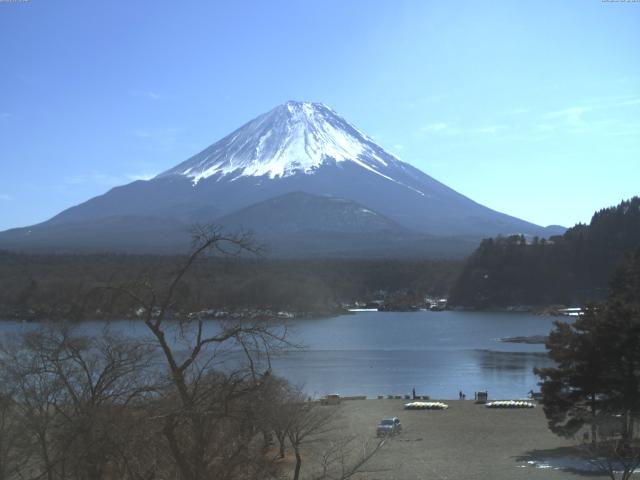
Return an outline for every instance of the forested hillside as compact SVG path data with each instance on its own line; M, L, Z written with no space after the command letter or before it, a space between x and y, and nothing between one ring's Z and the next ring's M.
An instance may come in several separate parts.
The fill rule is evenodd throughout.
M175 295L177 311L188 312L210 308L239 309L246 308L284 310L314 314L325 314L338 310L341 304L371 299L380 289L392 296L402 295L410 303L423 301L425 295L439 296L447 293L461 266L461 261L311 260L282 260L227 258L204 258L193 267ZM138 305L125 295L103 289L104 287L148 283L158 290L169 281L178 266L184 264L185 258L177 256L123 255L26 255L0 251L0 319L15 318L114 318L130 316Z
M535 238L529 242L522 236L501 237L484 240L466 263L459 278L453 286L450 297L450 305L483 308L524 305L533 306L556 304L573 305L589 299L596 299L605 297L611 274L622 260L624 255L640 244L640 197L634 197L616 206L600 210L594 214L589 225L578 224L561 236L552 237L548 240Z

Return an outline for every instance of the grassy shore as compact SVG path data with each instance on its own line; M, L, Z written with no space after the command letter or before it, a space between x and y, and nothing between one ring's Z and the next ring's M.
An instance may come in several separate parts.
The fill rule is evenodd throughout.
M582 474L549 468L540 468L528 462L539 461L572 453L574 442L557 437L548 430L542 408L526 409L490 409L470 401L446 401L450 409L439 411L428 410L418 411L407 411L403 409L405 400L384 400L343 401L341 405L322 407L335 409L334 428L329 435L337 438L347 435L354 435L374 441L376 424L384 417L398 416L403 424L403 432L399 435L389 439L367 466L374 471L358 478L406 480L433 479L437 480L490 479L494 480L535 479L545 480L582 478Z

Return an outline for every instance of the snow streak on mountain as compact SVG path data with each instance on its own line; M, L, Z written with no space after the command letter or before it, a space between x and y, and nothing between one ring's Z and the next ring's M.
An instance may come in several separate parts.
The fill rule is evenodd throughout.
M242 177L267 175L270 179L287 177L299 173L312 174L324 164L329 163L352 162L365 169L389 180L402 183L383 172L391 167L399 167L403 162L377 145L372 140L325 105L321 103L297 102L290 101L254 119L198 154L177 166L163 173L159 177L177 174L187 176L196 184L201 180L217 175L232 180Z

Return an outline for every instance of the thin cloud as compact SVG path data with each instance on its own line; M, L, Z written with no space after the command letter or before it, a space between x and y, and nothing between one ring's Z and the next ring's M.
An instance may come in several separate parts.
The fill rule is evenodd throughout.
M542 120L541 125L550 125L554 130L565 129L574 133L583 133L589 128L589 124L584 115L592 111L594 109L590 106L584 105L579 105L546 113L541 116Z
M123 178L119 176L97 172L88 172L74 175L66 178L65 183L69 185L97 184L103 186L110 187L123 184L125 182Z
M429 133L443 135L481 134L486 135L492 135L509 129L510 127L504 124L497 124L483 125L476 127L470 126L466 127L452 126L451 124L444 122L437 122L422 126L419 130L420 133Z
M636 95L618 95L614 96L610 96L594 98L581 103L589 106L594 109L618 108L622 107L633 106L640 104L640 96Z
M521 115L527 113L531 111L529 108L519 107L520 108L515 108L503 111L501 115L506 115L510 116L513 115Z
M632 99L620 101L618 102L613 102L607 106L613 108L618 107L624 107L631 106L640 105L640 98L632 98Z
M130 174L126 175L126 178L131 181L136 181L141 180L146 181L150 180L156 176L158 174L154 173L144 173L140 174Z
M139 173L134 173L122 175L114 175L95 171L91 172L82 173L67 177L64 182L68 185L80 186L83 185L96 185L109 188L122 185L139 180L149 180L155 177L158 173L151 173L147 172Z
M135 91L130 91L129 94L133 96L138 97L146 98L152 100L159 100L161 97L161 95L153 91L149 91L133 90Z
M636 137L640 137L640 123L625 123L615 128L611 129L607 134L607 136L614 137L624 137L629 136Z
M487 126L481 127L474 129L474 132L481 134L495 134L500 131L508 129L507 128L507 126L503 125L489 125Z
M145 130L135 130L131 133L135 136L141 138L152 138L156 136L157 135L155 135L149 131Z
M640 97L636 96L618 96L614 97L608 97L593 99L582 104L545 113L540 117L546 120L557 120L566 122L570 126L581 128L587 127L587 121L584 116L589 113L596 113L599 111L620 108L631 107L640 105Z
M424 126L420 128L421 131L430 132L441 132L445 130L449 129L449 125L447 123L443 122L438 122L430 124Z
M629 122L622 116L616 114L611 110L632 107L640 105L640 97L634 96L618 96L593 99L588 102L570 107L545 113L540 116L540 120L535 127L538 132L549 132L553 130L565 130L569 132L583 134L587 133L610 136L623 136L636 134L635 128L629 128Z
M588 106L576 106L560 110L549 112L543 115L544 118L551 119L565 119L573 123L577 122L581 122L584 114L592 110L592 108Z
M535 125L534 129L538 132L550 132L554 130L555 129L553 125L546 123L540 123Z

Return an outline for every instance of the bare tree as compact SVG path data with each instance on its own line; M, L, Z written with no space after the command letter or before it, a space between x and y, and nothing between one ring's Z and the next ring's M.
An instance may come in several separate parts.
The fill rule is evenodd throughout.
M275 436L278 446L278 458L285 458L286 444L288 436L288 431L291 420L290 411L290 406L300 400L299 390L293 388L285 379L272 375L264 376L264 388L262 389L259 403L260 409L258 413L259 427L263 433L265 447L268 446L271 435Z
M312 461L305 476L314 480L346 480L359 473L363 473L367 471L366 467L368 463L384 445L384 439L376 442L372 445L369 441L360 439L353 435L335 435L340 426L335 423L337 411L331 407L323 406L317 402L305 401L299 389L296 394L287 396L289 402L282 411L288 420L286 431L287 437L294 452L296 461L294 469L293 480L300 479L303 457L303 450L307 451ZM291 390L296 393L296 388ZM381 471L377 469L372 471Z
M294 472L294 480L299 480L302 463L302 456L301 452L303 445L313 442L318 440L318 436L330 431L330 423L333 411L323 407L315 402L304 401L303 397L300 395L296 401L290 404L288 410L289 422L287 426L287 436L294 451L296 461Z
M296 457L296 465L294 471L294 478L302 474L302 462L307 453L311 460L309 471L313 472L305 475L314 480L345 479L350 478L357 473L367 472L367 464L384 444L384 440L373 443L353 435L348 436L336 435L339 425L336 421L336 410L305 399L301 388L292 385L282 378L272 376L265 381L266 386L261 395L260 428L273 433L277 441L278 452L276 457L284 459L287 446L292 448Z
M318 474L314 475L313 480L346 480L359 473L369 473L383 471L379 468L373 469L368 469L367 464L378 452L384 446L385 439L375 441L373 444L366 440L358 442L358 438L354 436L345 436L329 442L326 448L320 453L319 462L320 470Z
M256 423L252 419L251 399L265 386L264 377L269 370L271 350L286 342L286 329L276 328L262 321L223 321L208 324L199 316L168 320L175 317L174 295L189 271L203 256L212 251L225 256L258 251L249 235L224 235L220 229L211 227L195 227L192 252L173 277L166 288L159 290L149 282L117 288L136 300L144 311L143 321L157 342L167 367L170 386L164 403L162 432L181 477L185 480L237 478L251 475L253 469L259 467L259 457L250 451L251 444L257 432Z
M27 333L11 346L5 345L2 350L1 365L4 378L12 385L14 392L14 412L24 433L29 440L23 451L23 457L33 456L39 460L31 464L28 472L30 477L53 479L71 478L97 480L104 478L106 472L122 459L120 446L125 442L122 434L131 424L128 414L133 403L147 398L154 390L149 367L151 352L149 347L106 332L98 336L81 336L63 325Z
M211 250L225 256L256 251L249 236L225 236L217 228L197 228L192 252L166 285L154 285L147 280L106 288L109 294L124 295L138 303L152 340L134 341L105 330L101 335L87 336L68 326L58 325L27 333L17 341L4 343L0 349L0 374L4 391L0 392L0 478L63 480L149 480L262 479L277 475L274 461L263 450L273 432L278 439L282 456L288 442L296 454L295 480L300 478L303 447L320 440L329 427L332 412L304 399L301 391L271 374L271 356L277 349L288 345L286 327L258 320L233 320L207 321L199 315L184 315L174 300L186 275ZM363 467L374 451L362 450L366 453L355 461L347 442L330 443L322 461L323 478L348 478Z
M55 408L61 396L61 385L54 376L49 375L43 360L37 352L32 352L23 339L12 338L3 343L0 361L3 384L12 388L14 404L12 413L18 420L26 439L21 454L23 458L29 458L33 461L28 477L52 480L61 478L60 467L64 454L52 440L56 430L57 418Z
M25 467L29 459L27 455L23 455L24 445L26 439L20 427L20 422L16 410L12 392L8 391L0 391L0 480L8 480L16 477ZM6 388L7 384L3 382L3 387Z

